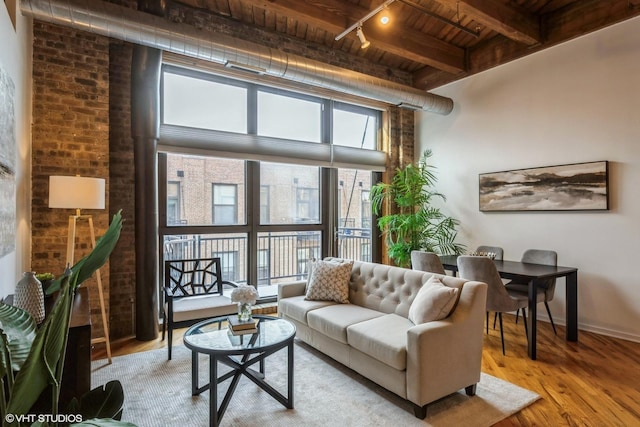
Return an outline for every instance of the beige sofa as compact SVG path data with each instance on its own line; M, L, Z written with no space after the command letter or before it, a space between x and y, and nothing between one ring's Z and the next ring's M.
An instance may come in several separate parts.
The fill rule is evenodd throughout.
M475 395L476 383L480 380L483 332L487 285L450 276L436 275L445 286L461 287L458 302L449 316L442 320L415 325L408 319L409 309L419 289L434 274L378 264L355 261L352 267L349 288L349 304L340 304L329 301L305 301L306 281L279 284L278 315L293 322L297 329L297 337L343 364L412 403L416 417L426 418L427 404L464 388L468 395Z

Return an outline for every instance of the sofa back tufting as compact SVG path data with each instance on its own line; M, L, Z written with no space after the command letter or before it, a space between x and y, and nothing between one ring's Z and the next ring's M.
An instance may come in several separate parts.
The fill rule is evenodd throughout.
M463 279L415 270L380 264L358 261L354 261L349 286L349 302L355 304L388 314L392 313L408 318L409 309L420 288L434 275L440 277L443 283L447 286L460 288L464 282ZM338 261L343 259L337 258L327 258L325 259Z

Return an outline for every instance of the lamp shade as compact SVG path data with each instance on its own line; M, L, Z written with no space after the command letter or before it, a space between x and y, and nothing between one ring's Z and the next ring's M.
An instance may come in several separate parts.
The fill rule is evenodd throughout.
M50 176L49 183L49 208L89 209L105 209L105 180L100 178L92 178L76 176Z

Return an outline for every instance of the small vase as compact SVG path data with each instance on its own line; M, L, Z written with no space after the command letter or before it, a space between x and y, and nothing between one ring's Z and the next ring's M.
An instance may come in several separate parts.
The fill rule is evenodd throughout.
M252 305L249 303L245 303L239 302L238 305L238 317L240 321L250 321L252 318Z
M38 325L43 322L45 316L44 297L41 283L36 277L34 272L25 272L22 279L18 283L16 286L14 300L14 305L30 313Z

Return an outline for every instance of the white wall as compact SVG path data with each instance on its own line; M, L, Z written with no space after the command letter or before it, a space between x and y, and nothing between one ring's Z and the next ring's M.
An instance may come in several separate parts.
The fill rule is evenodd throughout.
M17 0L9 0L0 5L0 65L10 76L15 86L15 130L17 147L16 172L16 203L17 207L16 216L16 251L0 258L0 298L12 293L23 271L30 270L30 260L31 220L30 215L31 199L30 182L31 162L31 104L32 92L31 88L32 62L32 21L25 18L16 9ZM15 30L7 9L11 8L16 18L16 25Z
M503 246L506 259L518 260L526 248L552 249L558 251L558 264L579 268L579 328L640 342L640 167L640 17L622 23L438 89L433 92L451 97L457 105L449 116L421 113L417 115L417 155L427 148L434 150L433 162L439 169L438 189L449 198L444 210L462 221L461 241L473 249L480 244ZM608 160L610 169L610 210L605 212L483 213L479 211L478 173L600 160ZM564 325L565 280L560 280L556 289L556 299L550 304L555 321Z

